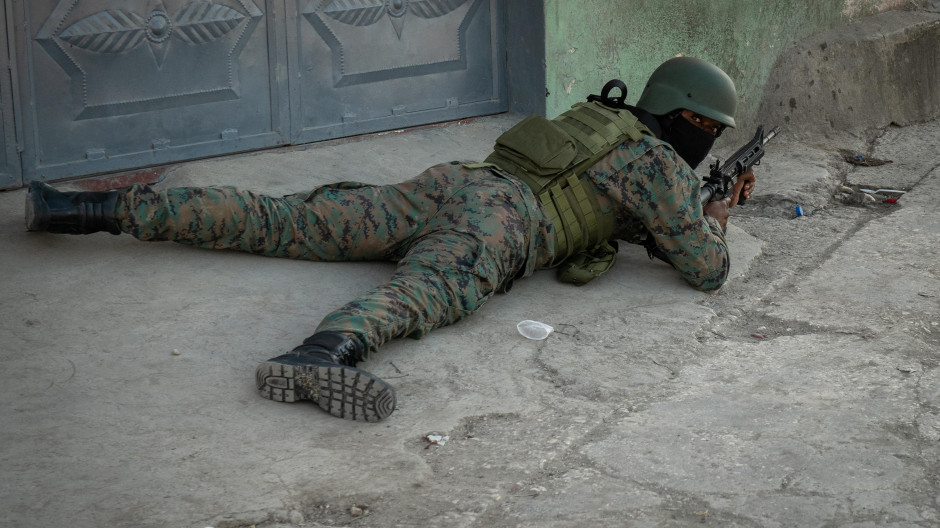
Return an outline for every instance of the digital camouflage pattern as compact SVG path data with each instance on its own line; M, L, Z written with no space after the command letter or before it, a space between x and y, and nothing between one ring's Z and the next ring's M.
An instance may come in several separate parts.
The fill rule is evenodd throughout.
M421 337L434 328L454 323L480 308L497 290L506 289L514 278L527 275L550 260L553 248L549 225L542 220L534 196L523 183L501 177L485 169L467 169L457 162L434 166L415 178L397 185L375 186L349 182L323 186L310 193L275 198L226 187L169 189L159 192L135 185L118 204L117 217L124 231L142 240L169 240L207 248L240 250L269 256L322 261L393 260L399 263L390 281L379 286L327 316L316 330L355 333L368 354L392 338L404 336Z
M704 291L715 291L726 281L730 268L730 260L723 230L717 220L703 213L699 190L701 182L694 172L674 151L669 144L650 136L634 143L628 142L615 149L586 172L595 186L601 209L615 214L615 238L636 243L637 234L645 227L685 281L697 289Z
M389 260L399 263L391 279L328 315L315 330L355 334L369 355L387 341L402 336L421 337L436 328L454 323L479 309L496 292L508 290L512 281L549 266L554 254L554 231L531 191L521 182L485 168L468 168L459 162L434 166L411 180L394 185L374 186L352 182L328 185L307 193L275 198L229 187L181 188L155 191L145 186L133 186L119 201L116 214L123 231L143 240L169 240L205 248L241 250L267 256L322 261ZM632 242L645 225L685 280L694 287L706 291L718 288L727 277L729 261L723 233L716 220L703 215L698 193L700 183L692 170L663 142L650 137L620 146L587 171L603 212L616 217L617 237Z

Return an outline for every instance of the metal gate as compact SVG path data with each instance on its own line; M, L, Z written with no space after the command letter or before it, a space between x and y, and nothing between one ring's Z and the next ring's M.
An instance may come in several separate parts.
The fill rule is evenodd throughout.
M51 180L127 169L293 143L300 143L497 112L507 109L499 0L5 0L13 66L14 78L0 83L4 130L0 170L0 187L35 179ZM13 134L10 115L20 116Z
M9 34L5 32L0 42L0 188L18 185L21 181L19 159L15 130L13 95L13 80L16 73L11 67L10 60L10 47ZM7 10L9 6L4 2L0 0L0 28L7 28Z
M297 11L289 13L292 23L288 31L289 55L291 79L299 83L299 89L291 89L292 133L295 143L497 112L505 109L500 35L495 2L487 0L332 0L319 2L301 0L292 2Z

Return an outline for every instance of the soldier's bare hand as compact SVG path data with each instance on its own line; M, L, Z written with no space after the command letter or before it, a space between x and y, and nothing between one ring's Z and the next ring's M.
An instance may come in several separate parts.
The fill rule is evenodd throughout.
M733 207L738 204L739 199L742 195L747 201L751 198L755 186L756 178L753 172L753 168L747 172L740 175L733 187L729 207Z
M703 207L703 213L714 218L718 221L723 230L726 229L728 218L730 214L729 210L730 208L730 198L726 198L721 200L710 202Z

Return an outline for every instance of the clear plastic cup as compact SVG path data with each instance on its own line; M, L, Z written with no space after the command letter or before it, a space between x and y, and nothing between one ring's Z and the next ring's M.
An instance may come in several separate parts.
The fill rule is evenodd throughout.
M527 320L523 320L517 324L517 329L521 335L528 339L535 340L543 340L547 338L553 330L553 327L537 321Z

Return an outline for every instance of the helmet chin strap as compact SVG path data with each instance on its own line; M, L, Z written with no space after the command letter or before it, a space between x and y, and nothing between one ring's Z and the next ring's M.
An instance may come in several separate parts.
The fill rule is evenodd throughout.
M656 138L662 139L662 126L659 120L658 116L656 116L643 109L633 106L627 106L627 109L637 117L639 121L645 125L654 134Z
M668 135L668 132L671 128L673 124L677 119L681 117L682 110L678 110L671 113L659 116L656 116L664 135Z

